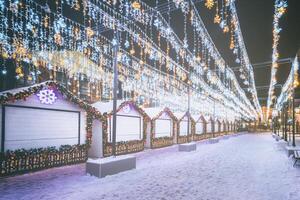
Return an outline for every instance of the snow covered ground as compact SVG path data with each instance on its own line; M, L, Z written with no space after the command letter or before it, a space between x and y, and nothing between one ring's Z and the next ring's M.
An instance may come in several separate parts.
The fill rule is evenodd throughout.
M137 158L137 169L101 179L85 175L85 164L70 166L46 170L30 174L3 179L0 179L0 199L13 200L26 199L30 200L41 199L53 199L76 200L95 199L150 200L175 200L179 199L196 200L300 200L300 166L292 168L293 160L287 157L283 142L277 142L268 134L247 134L223 140L216 144L199 143L195 152L177 152L177 146L155 150L150 150L135 154Z

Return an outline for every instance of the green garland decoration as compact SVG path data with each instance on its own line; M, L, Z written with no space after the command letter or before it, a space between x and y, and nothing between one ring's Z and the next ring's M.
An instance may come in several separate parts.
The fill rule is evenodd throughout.
M26 173L32 171L37 171L43 169L60 166L81 163L87 161L87 154L88 144L77 145L63 145L58 148L52 147L41 148L23 149L14 150L14 151L9 150L5 152L0 152L0 177L18 174Z

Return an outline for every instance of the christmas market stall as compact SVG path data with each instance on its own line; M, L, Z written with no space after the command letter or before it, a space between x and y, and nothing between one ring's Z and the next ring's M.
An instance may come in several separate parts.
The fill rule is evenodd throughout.
M194 134L194 126L192 126L193 121L194 122L193 118L186 113L174 113L174 114L177 119L177 132L176 137L175 139L177 144L187 143L187 142L191 141ZM189 123L189 127L188 125Z
M146 147L151 148L158 148L172 145L174 141L174 136L176 132L176 122L177 120L173 113L167 108L162 109L160 108L144 108L144 110L150 118L151 119L148 124L147 130L147 134Z
M148 115L139 107L132 101L127 101L117 100L116 121L117 119L116 128L116 155L126 154L145 150L144 149L144 144L146 140L147 123L149 119ZM105 102L100 102L100 101L93 104L94 107L102 113L104 118L103 125L103 140L104 156L110 156L112 153L112 139L113 117L113 101Z
M195 119L195 133L193 139L196 141L200 140L205 139L207 135L206 132L206 125L207 123L204 117L202 116L204 115L193 115L193 119Z
M85 162L87 158L87 152L88 148L92 143L92 132L102 137L102 115L91 106L83 101L79 99L61 85L52 81L47 81L32 86L9 90L0 93L1 115L1 132L0 137L1 141L0 170L0 175L2 176L48 168L63 165ZM92 149L91 154L101 157L101 150L95 153ZM93 121L98 120L98 127L93 130Z

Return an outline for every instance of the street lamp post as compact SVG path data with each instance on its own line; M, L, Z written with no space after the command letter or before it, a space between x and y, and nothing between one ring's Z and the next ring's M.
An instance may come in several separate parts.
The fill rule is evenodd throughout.
M295 148L296 144L295 131L295 88L294 83L295 75L293 75L293 83L292 81L293 85L292 84L293 88L292 101L292 117L293 119L292 124L293 128L292 126L293 129L292 144ZM293 71L293 68L292 69Z
M215 136L215 128L216 124L215 111L215 100L213 97L213 118L214 122L213 131L213 139Z
M188 111L187 112L188 120L187 135L187 141L190 142L189 138L190 128L190 84L188 79Z
M295 90L293 85L293 89L292 104L292 145L295 147L296 146L295 141Z

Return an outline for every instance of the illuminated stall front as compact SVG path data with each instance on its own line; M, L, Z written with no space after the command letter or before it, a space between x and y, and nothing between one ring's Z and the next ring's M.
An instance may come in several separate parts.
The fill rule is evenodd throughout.
M207 123L204 117L202 116L204 115L195 115L194 114L193 119L195 119L195 133L193 139L196 141L200 140L205 139L206 135L206 127Z
M118 100L117 103L116 117L117 121L116 130L116 155L124 154L136 152L144 150L144 145L146 138L147 121L149 120L148 115L132 101L124 101ZM103 126L103 140L104 156L109 156L112 152L112 140L113 118L113 101L107 102L97 102L92 105L101 112L102 112L105 119L103 123L105 123Z
M192 126L192 121L193 121L192 117L190 117L190 121L189 126L190 126L188 129L188 117L189 117L187 113L174 113L177 119L177 132L176 137L175 139L178 144L186 143L189 141L191 141L193 133ZM189 134L188 132L189 129Z
M144 108L145 113L150 117L150 121L148 123L146 141L146 148L159 148L172 145L174 141L174 136L176 132L175 127L176 129L176 122L177 120L173 113L167 108L161 109L163 108Z

